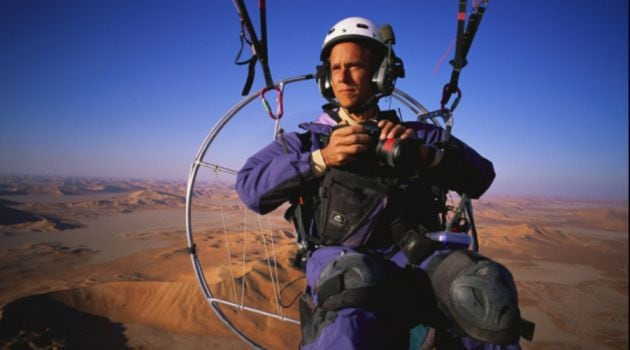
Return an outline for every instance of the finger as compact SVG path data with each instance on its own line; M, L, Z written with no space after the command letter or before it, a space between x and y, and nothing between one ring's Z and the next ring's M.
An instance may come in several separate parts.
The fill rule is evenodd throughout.
M341 145L337 145L334 150L336 154L343 155L343 156L348 155L355 155L361 153L365 151L369 148L368 144L358 144L354 143L356 144Z
M406 129L406 128L399 124L398 124L394 126L388 131L387 136L388 139L395 138L399 137L402 133L403 134Z
M329 143L330 144L348 144L349 142L346 138L353 137L351 136L359 133L350 126L343 126L345 127L338 128L333 130L330 136Z
M409 128L407 128L402 134L400 137L402 139L411 138L415 138L415 134L413 129Z
M366 144L352 144L354 145L349 145L342 148L342 151L347 154L353 155L358 154L367 150L369 146Z
M353 134L344 136L338 136L330 139L329 144L333 147L340 147L356 145L365 145L370 144L372 140L370 136L366 134L361 133L357 134Z
M381 129L381 131L379 137L380 140L385 140L390 132L395 126L393 122L385 120L381 120L378 124Z
M345 126L334 129L330 137L335 136L345 136L358 133L361 133L363 130L362 126L356 125L347 125L349 126Z
M368 144L372 142L372 139L370 135L364 133L361 133L357 134L353 134L343 138L344 144L347 145L361 144L363 145Z

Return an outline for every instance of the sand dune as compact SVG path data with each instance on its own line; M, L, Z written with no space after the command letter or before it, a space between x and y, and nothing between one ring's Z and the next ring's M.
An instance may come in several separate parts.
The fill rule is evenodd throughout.
M106 336L121 340L115 343L116 348L130 341L126 333L130 325L141 325L146 328L157 329L166 334L172 333L174 337L196 335L198 340L204 342L217 342L216 338L231 337L230 333L209 309L205 300L201 297L197 283L193 280L173 282L147 281L141 276L116 276L127 280L123 281L100 283L87 287L69 289L26 297L7 304L3 309L3 316L0 322L0 345L8 348L13 344L19 344L25 341L38 343L76 345L100 348L111 348L111 343L101 344L101 337ZM261 317L237 315L231 310L225 311L240 321L238 326L256 333L262 329L272 329L281 333L281 328L272 326L273 321ZM269 346L276 348L288 348L287 340L296 341L295 336L285 336L272 339L262 339ZM265 280L254 276L248 276L247 294L258 293L258 288L265 285ZM84 328L102 330L101 334L84 334ZM211 287L219 292L227 289L224 285L214 285Z
M242 349L248 348L222 324L208 306L194 275L183 229L159 228L112 231L120 245L145 243L149 248L112 259L96 259L115 247L76 244L67 240L69 230L45 226L39 218L47 215L79 223L100 214L121 219L129 211L183 212L183 184L130 181L73 180L49 179L42 184L27 186L32 179L16 183L13 187L5 183L0 189L11 194L0 202L10 218L0 224L6 240L19 233L20 240L13 246L0 245L0 349L21 348L80 348L195 349L199 348ZM534 198L490 198L474 203L482 253L507 265L516 277L524 317L538 323L534 343L522 343L524 349L628 349L628 203L600 202ZM282 208L268 220L246 215L247 226L242 224L244 210L233 191L225 184L209 184L198 189L195 237L196 249L210 289L215 297L257 308L297 319L298 314L294 300L304 288L303 275L292 266L296 247L290 225L282 222ZM221 305L222 312L243 331L265 347L272 349L296 348L299 341L299 328L295 325ZM32 193L54 193L54 187L62 193L53 200L36 202ZM218 201L222 204L227 221L224 232ZM37 224L47 227L45 232L37 232ZM273 238L265 227L273 226Z
M87 208L103 212L109 212L113 211L120 212L129 212L138 209L182 208L184 207L185 201L185 197L181 195L160 191L143 189L129 192L111 199L105 199L90 201L83 201L67 203L66 206L70 208Z
M247 348L230 333L209 308L194 277L182 232L156 230L137 234L129 234L129 239L158 239L172 242L169 247L143 252L103 264L90 265L85 257L97 253L80 248L51 243L0 250L0 260L7 263L0 269L1 277L20 276L20 280L8 287L0 288L0 304L5 305L0 327L0 348L36 343L103 348L122 345L160 349L173 348L163 345L189 342L194 349L201 344L210 344L215 348ZM282 289L280 303L289 304L303 288L298 271L290 267L294 247L291 240L281 231L274 234L277 260L269 260L260 243L262 239L259 234L249 234L247 240L252 253L243 270L239 262L234 264L234 282L225 259L222 234L208 235L206 243L199 246L200 257L207 267L206 274L215 295L232 301L234 288L238 288L239 299L244 285L245 305L273 312L277 310L271 278L279 278ZM297 326L226 307L224 312L255 339L270 348L294 348L299 340ZM81 326L53 316L58 312L64 312L73 320L78 319L86 323L86 327L103 328L103 334L95 334L93 340L82 336ZM228 233L236 244L233 250L234 259L243 253L235 248L242 233ZM98 338L112 333L117 342L100 344ZM282 310L292 318L297 318L297 309ZM290 334L285 334L288 327L293 329ZM277 272L272 268L277 264Z
M34 176L24 175L22 176L0 176L0 193L3 195L26 195L30 194L42 196L49 195L56 196L75 195L79 195L98 192L117 193L131 191L143 188L147 185L145 181L133 180L120 180L104 178L76 177L50 176Z
M496 199L477 206L481 252L505 264L513 273L517 282L523 315L537 323L537 332L534 342L521 344L527 349L628 349L627 313L628 305L628 204L530 199Z
M60 218L54 215L48 214L39 214L14 208L8 206L0 205L0 225L5 226L13 226L19 229L39 232L44 231L63 230L77 228L82 226L80 223L72 220Z

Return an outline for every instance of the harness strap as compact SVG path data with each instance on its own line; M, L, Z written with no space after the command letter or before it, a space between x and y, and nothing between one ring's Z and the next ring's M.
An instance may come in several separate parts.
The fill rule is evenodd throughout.
M459 0L459 9L457 15L457 34L455 54L455 58L450 62L453 67L453 70L451 75L451 79L449 84L452 91L456 90L458 86L458 81L460 72L462 68L466 65L465 58L463 51L463 41L464 31L466 16L466 10L467 0Z
M321 107L323 108L325 113L329 116L336 122L338 123L341 122L341 118L339 115L338 110L334 108L336 106L329 104L327 104Z
M268 64L268 54L267 35L266 12L266 0L259 0L258 3L259 4L261 35L261 45L260 60L267 88L271 88L274 86L274 82L271 76L270 70Z
M255 73L255 63L260 60L266 83L267 88L273 88L274 85L268 64L267 50L266 25L266 17L265 0L259 0L261 32L261 41L257 36L246 7L243 0L232 0L235 6L241 20L241 38L246 37L245 41L251 46L252 52L252 57L248 60L244 62L237 62L237 64L248 64L248 75L242 93L243 97L248 94L254 81ZM237 61L240 56L242 50L242 46L237 57ZM243 46L243 40L241 42Z
M309 229L308 225L312 219L314 214L314 203L318 199L314 196L299 196L296 201L292 203L285 213L284 216L287 221L293 222L297 235L298 248L296 254L293 266L300 269L304 268L308 256L315 248L321 244L320 240L316 237L309 236Z
M380 111L377 115L377 119L378 121L383 120L387 120L397 124L401 122L400 118L398 116L397 112L394 110L386 110L384 111Z
M337 310L350 307L373 307L377 304L382 303L381 297L383 292L382 287L374 286L346 289L343 275L337 275L323 283L318 289L317 292L319 307L326 310Z
M426 231L421 230L409 229L402 230L396 226L392 226L392 234L394 241L407 258L409 266L418 266L430 255L437 249L439 248L439 242L433 241L425 235Z
M466 59L469 50L472 44L472 42L479 26L483 16L487 7L487 0L484 0L480 6L474 9L469 18L465 33L463 35L462 42L462 53L464 60L462 68L467 64Z
M255 69L256 63L259 59L260 58L256 55L255 54L249 62L248 67L248 74L242 91L242 95L245 96L248 94L251 89L254 80L255 74Z
M449 62L453 67L450 80L444 87L441 101L442 109L445 109L445 106L452 94L457 94L457 97L450 109L453 112L461 98L461 91L458 86L458 83L461 71L467 64L467 55L484 13L487 7L488 0L482 0L481 5L473 8L473 12L470 14L468 22L464 30L466 15L466 0L459 0L459 8L457 16L457 33L455 58Z

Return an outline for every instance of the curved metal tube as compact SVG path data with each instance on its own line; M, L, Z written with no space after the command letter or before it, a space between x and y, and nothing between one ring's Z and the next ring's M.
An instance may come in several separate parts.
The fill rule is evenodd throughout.
M227 123L241 110L252 101L257 98L263 89L261 89L243 98L240 102L235 105L225 114L220 119L214 126L202 144L197 153L189 173L186 194L186 215L185 219L188 244L191 259L199 285L207 301L212 309L223 323L242 340L253 348L258 349L262 349L262 347L249 338L231 323L225 316L217 304L227 302L215 298L209 288L203 272L201 264L196 253L196 247L193 238L191 215L193 190L199 168L207 164L202 161L213 141ZM287 79L278 83L278 86L283 87L287 84L314 78L314 75L308 74ZM264 314L265 316L278 317L277 315L266 313L258 309L247 308L247 310ZM279 319L289 320L299 324L298 321L288 319L281 317ZM237 305L233 304L231 306L241 307Z

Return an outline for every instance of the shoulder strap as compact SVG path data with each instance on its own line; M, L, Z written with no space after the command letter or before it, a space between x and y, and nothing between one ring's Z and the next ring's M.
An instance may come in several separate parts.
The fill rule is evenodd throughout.
M332 107L335 107L330 104L327 104L323 106L322 107L325 113L338 123L341 122L341 117L340 117L337 109L336 109Z
M379 112L377 116L377 120L387 120L397 124L401 122L400 118L398 116L396 111L394 110L387 110L383 111L379 111Z
M296 201L292 201L291 205L286 211L284 215L285 219L293 223L297 236L298 249L296 253L296 257L293 265L297 268L304 268L309 255L315 248L321 244L319 237L314 237L310 231L310 226L313 220L315 208L319 202L319 197L316 195L308 195L300 196Z

